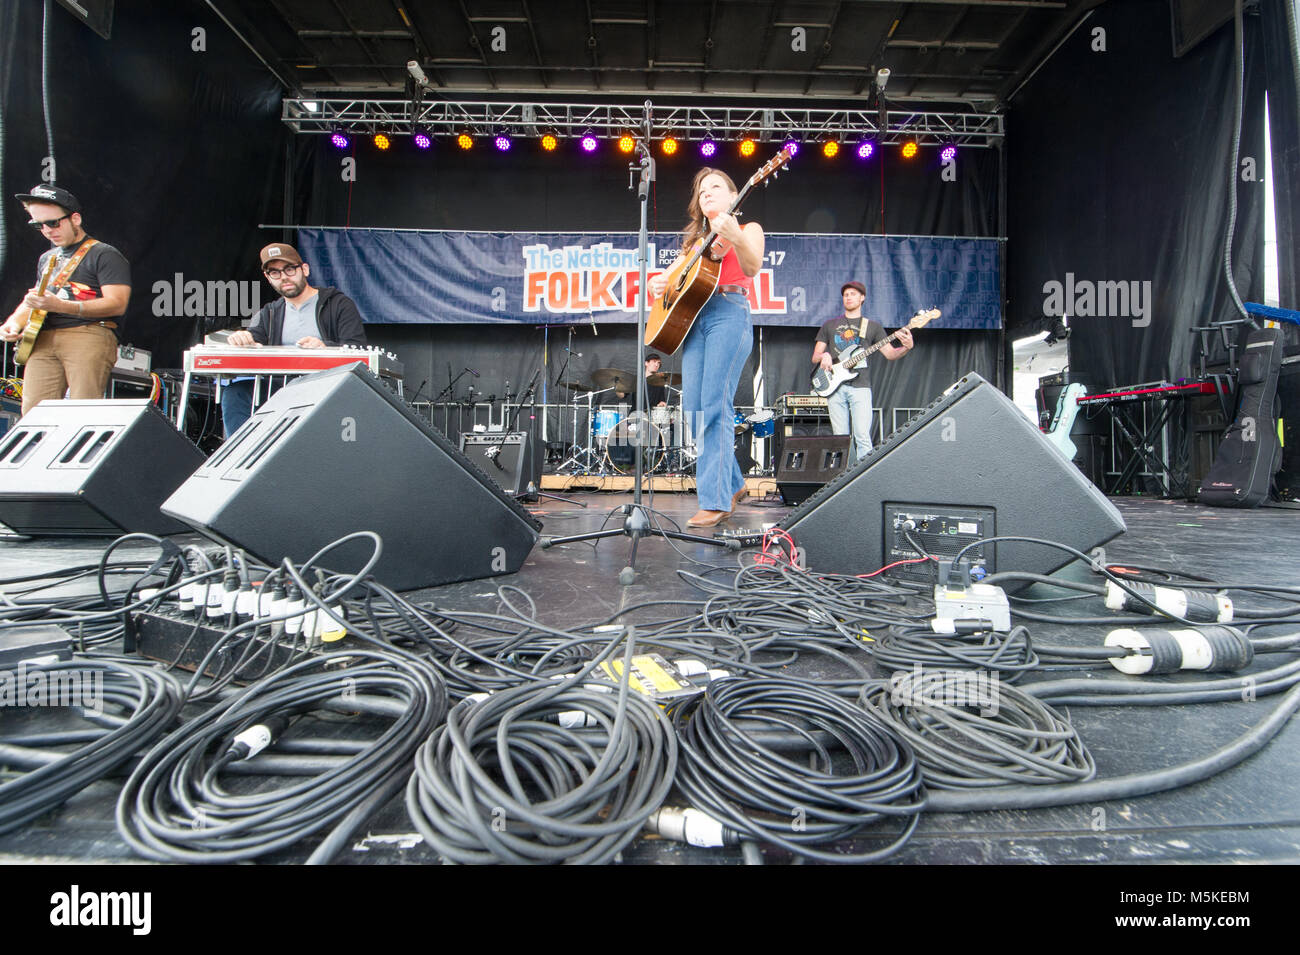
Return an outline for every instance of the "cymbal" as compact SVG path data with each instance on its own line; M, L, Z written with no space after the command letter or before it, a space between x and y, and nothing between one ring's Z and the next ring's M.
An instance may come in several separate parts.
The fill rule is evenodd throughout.
M646 376L646 382L651 385L661 386L668 385L677 386L681 384L682 378L681 374L677 373L665 373L661 372Z
M624 393L631 393L635 388L637 379L633 373L628 371L614 368L602 368L592 373L592 390L598 390L613 388Z

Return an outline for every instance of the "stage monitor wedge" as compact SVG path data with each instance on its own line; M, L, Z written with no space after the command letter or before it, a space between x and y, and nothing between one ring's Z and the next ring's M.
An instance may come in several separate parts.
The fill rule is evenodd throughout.
M356 531L373 531L383 539L382 557L371 573L382 583L399 591L516 572L537 540L542 525L365 368L353 365L302 376L272 396L163 506L163 510L209 536L241 548L267 564L276 565L285 557L300 563L326 545ZM338 572L356 572L374 549L368 541L359 540L333 550L321 563Z
M36 536L115 536L132 531L162 535L189 531L185 525L159 511L161 503L203 463L204 455L149 400L45 400L37 405L0 439L0 521L20 534Z
M917 547L936 556L951 555L966 544L993 535L1031 537L1065 544L1085 553L1125 532L1126 526L1116 507L1046 440L1045 436L1004 394L973 372L960 380L848 470L807 499L780 522L803 551L810 571L856 575L872 572L895 560L920 557ZM975 549L987 572L1022 571L1050 574L1075 558L1062 550L1032 543L1002 542Z

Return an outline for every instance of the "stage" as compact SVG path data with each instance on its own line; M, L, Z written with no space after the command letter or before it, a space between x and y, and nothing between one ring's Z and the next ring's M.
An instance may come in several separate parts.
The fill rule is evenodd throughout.
M1261 751L1205 781L1150 795L1092 799L1052 808L964 812L923 810L912 836L887 861L896 864L1113 863L1300 863L1300 817L1296 813L1295 782L1300 776L1300 722L1291 719ZM754 549L739 553L698 544L648 538L638 545L635 583L622 587L617 580L629 554L628 540L618 537L599 542L533 548L518 573L422 590L405 596L450 612L498 612L502 595L516 607L533 606L538 623L565 632L616 618L653 633L656 621L688 615L695 604L730 587L741 562L752 563ZM1300 514L1280 507L1238 511L1165 500L1114 498L1129 530L1105 547L1107 564L1168 568L1223 582L1295 587L1294 558L1300 551ZM1146 773L1198 760L1233 742L1279 707L1287 693L1267 694L1261 686L1257 700L1176 705L1053 705L1075 730L1095 764L1097 781ZM0 862L125 862L138 860L114 828L114 805L123 780L118 777L97 782L38 819L0 837ZM415 831L400 792L367 819L333 861L356 865L436 863L440 858ZM776 846L700 848L643 834L621 850L624 863L695 864L790 863L795 856ZM8 540L0 552L0 576L8 578L99 561L106 541L44 538ZM547 500L530 508L544 526L543 539L619 526L631 494L579 492L565 489L587 508ZM1071 646L1099 646L1108 626L1033 623L1028 624L1035 642ZM789 512L757 487L722 528L759 528ZM891 845L903 827L903 820L884 820L848 840L820 847L831 852L866 852ZM1247 676L1292 661L1295 650L1260 655L1244 672L1150 678L1187 685L1226 678L1251 687ZM843 679L852 672L831 656L805 655L787 667L789 675L811 683ZM665 527L684 522L695 509L694 495L657 493L644 499ZM1107 667L1026 675L1021 690L1042 679L1132 680ZM1070 616L1107 614L1097 599L1013 605ZM303 862L320 841L319 835L260 858L260 862ZM889 678L868 655L841 642L836 647L877 678ZM1076 564L1058 573L1065 580L1098 580ZM1040 599L1061 594L1037 585L1017 596ZM114 557L149 554L148 547L129 542ZM1238 606L1281 606L1249 595ZM1283 625L1262 632L1274 637L1296 632ZM64 586L93 592L93 579ZM684 805L684 799L672 792L665 805ZM709 594L700 589L701 579L716 584Z

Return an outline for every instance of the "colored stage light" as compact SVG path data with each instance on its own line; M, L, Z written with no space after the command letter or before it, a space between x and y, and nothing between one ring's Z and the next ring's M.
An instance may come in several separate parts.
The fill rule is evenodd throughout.
M346 133L341 130L335 130L331 136L331 142L337 149L344 150L348 149L351 143L350 137Z
M661 150L664 155L671 156L675 154L678 149L678 141L672 137L666 137L661 143Z
M389 137L383 132L374 134L373 141L375 146L382 151L387 150L391 144Z
M942 148L940 156L942 162L947 163L952 162L955 160L957 153L957 147L954 145L947 145Z
M913 158L917 155L918 149L918 145L913 141L907 141L902 148L902 156L907 159Z
M625 134L618 139L618 149L625 154L630 153L635 149L636 143L635 139L631 135Z
M429 135L424 132L417 132L413 137L413 142L418 149L425 150L429 149L432 145L432 141Z
M757 148L754 140L750 138L746 138L739 144L739 149L741 156L747 158L753 155Z
M471 149L474 143L473 138L467 133L462 132L457 137L456 142L459 148L463 150L467 150Z
M557 149L559 141L555 135L548 133L543 136L541 140L541 145L544 150L550 152Z
M581 147L585 152L590 153L594 152L598 146L598 139L593 135L589 133L581 138L580 143Z
M783 145L783 150L788 150L791 157L797 155L800 147L799 141L791 139L786 141Z
M717 151L717 143L711 139L705 139L700 146L700 153L704 158L709 159L713 157Z
M858 158L864 160L870 159L874 152L874 144L869 141L863 141L857 146L856 153Z
M827 158L834 158L838 155L839 149L839 145L837 141L833 140L829 140L823 143L822 148L823 155Z
M497 150L503 152L509 151L512 145L512 140L507 134L498 134L494 140L494 145Z

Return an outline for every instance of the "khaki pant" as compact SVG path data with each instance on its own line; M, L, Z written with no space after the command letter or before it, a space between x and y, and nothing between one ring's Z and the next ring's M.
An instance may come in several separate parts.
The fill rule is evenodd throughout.
M104 397L117 356L117 340L113 331L99 323L65 328L46 328L41 331L31 356L25 366L22 409L24 416L43 399L62 399L66 393L71 399L99 399Z

